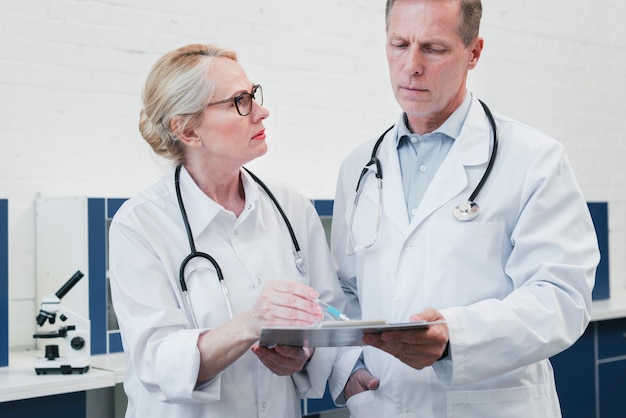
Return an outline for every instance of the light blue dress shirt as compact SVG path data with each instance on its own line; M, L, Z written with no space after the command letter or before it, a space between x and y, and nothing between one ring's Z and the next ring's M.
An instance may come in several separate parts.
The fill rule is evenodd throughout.
M398 128L398 135L396 139L399 160L407 210L410 221L414 212L419 205L425 193L442 162L460 133L471 104L472 94L468 92L463 102L440 127L433 132L421 135L409 131L406 114L404 115L403 122Z

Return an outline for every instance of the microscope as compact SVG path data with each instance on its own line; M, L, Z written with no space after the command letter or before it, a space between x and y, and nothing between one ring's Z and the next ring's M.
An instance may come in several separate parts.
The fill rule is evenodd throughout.
M47 321L51 325L55 324L57 317L61 323L56 331L34 333L33 338L50 339L61 338L65 340L64 352L60 356L58 344L45 345L45 356L35 360L35 370L37 374L70 374L74 373L83 374L89 370L90 360L90 320L79 315L62 305L61 300L76 284L84 275L81 271L77 271L56 293L47 296L42 299L39 313L36 318L37 323L41 328Z

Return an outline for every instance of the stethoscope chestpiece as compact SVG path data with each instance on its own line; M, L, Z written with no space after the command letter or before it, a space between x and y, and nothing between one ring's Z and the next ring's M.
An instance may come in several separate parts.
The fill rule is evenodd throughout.
M453 216L459 221L469 221L475 218L478 214L480 210L479 206L475 203L470 201L466 201L461 203L453 209Z

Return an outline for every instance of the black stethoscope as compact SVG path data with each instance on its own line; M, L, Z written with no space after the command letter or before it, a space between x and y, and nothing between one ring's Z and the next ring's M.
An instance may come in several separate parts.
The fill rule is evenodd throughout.
M382 180L383 176L381 163L377 156L378 150L385 136L393 127L393 124L377 140L373 148L370 160L362 170L356 186L356 192L348 227L345 252L349 256L353 255L357 252L370 248L376 241L379 233L382 213ZM350 251L350 238L356 209L364 183L362 180L369 171L373 171L377 179L378 191L378 199L376 229L372 240L365 244L357 244ZM453 209L452 213L455 219L459 221L469 221L475 218L479 214L480 208L475 199L481 190L491 171L497 154L498 139L496 123L491 112L485 103L479 100L489 121L493 134L493 145L488 164L483 176L474 190L466 201L459 204Z
M209 261L214 267L224 295L230 318L233 318L233 313L230 301L228 289L225 283L222 271L216 260L210 255L203 252L197 251L180 190L180 173L181 167L180 165L175 168L175 186L177 199L190 246L190 252L181 263L179 271L179 277L180 285L190 312L194 327L198 328L197 322L189 295L188 290L184 276L184 272L187 265L193 258L201 258ZM255 175L244 167L243 168L252 178L267 194L280 214L289 232L294 248L294 258L296 266L301 275L305 273L305 263L301 253L300 247L291 224L283 210L273 194L265 184Z

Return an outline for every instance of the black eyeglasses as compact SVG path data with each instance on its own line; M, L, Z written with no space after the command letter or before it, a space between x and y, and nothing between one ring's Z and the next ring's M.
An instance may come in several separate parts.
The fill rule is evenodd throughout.
M252 99L256 100L259 104L259 105L263 105L263 94L261 85L257 84L252 86L252 93L242 93L231 98L207 104L206 107L231 102L233 102L238 112L242 116L246 116L250 114L252 110Z

